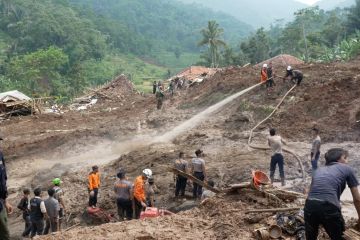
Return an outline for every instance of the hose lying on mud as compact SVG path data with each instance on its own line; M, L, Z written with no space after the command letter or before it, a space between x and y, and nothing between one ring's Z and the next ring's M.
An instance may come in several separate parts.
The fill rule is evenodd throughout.
M252 145L251 142L254 130L258 128L259 126L272 117L274 113L278 110L280 106L288 95L295 89L297 85L295 84L283 97L281 100L270 114L264 119L258 123L255 127L251 129L250 134L248 141L248 146L251 148L259 150L267 150L271 149L269 147ZM303 182L305 179L305 175L304 168L302 162L300 158L296 153L289 149L285 148L283 148L284 152L290 153L292 155L296 158L299 164L301 169L302 176Z

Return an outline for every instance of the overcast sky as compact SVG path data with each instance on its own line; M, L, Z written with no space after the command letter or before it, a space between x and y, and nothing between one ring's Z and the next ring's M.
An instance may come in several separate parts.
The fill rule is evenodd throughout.
M298 0L296 1L302 2L306 4L312 5L313 4L319 1L320 0Z

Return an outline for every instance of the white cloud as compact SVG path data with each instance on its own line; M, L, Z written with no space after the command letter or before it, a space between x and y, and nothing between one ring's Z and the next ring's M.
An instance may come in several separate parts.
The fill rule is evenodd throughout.
M309 5L313 5L315 3L319 1L320 0L296 0L298 1Z

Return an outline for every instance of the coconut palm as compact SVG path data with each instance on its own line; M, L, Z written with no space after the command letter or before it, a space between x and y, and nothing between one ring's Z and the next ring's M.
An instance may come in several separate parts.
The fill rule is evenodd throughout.
M207 28L201 30L202 38L202 40L197 44L200 46L208 45L211 62L211 67L215 67L218 66L219 59L220 55L219 52L219 48L222 47L226 46L226 44L222 39L223 29L219 28L219 24L215 21L209 21L208 24Z

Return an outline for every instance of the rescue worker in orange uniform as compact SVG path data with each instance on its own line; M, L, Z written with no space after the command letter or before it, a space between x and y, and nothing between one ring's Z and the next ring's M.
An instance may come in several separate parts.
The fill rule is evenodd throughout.
M96 165L92 167L92 173L91 171L88 177L89 186L88 184L89 194L89 206L93 208L96 208L98 192L100 185L100 177L98 165L97 167Z
M267 82L268 78L267 73L267 64L263 64L263 66L261 70L261 83L263 83Z
M133 197L134 202L133 207L134 205L134 214L135 219L139 219L141 211L147 206L146 203L145 183L148 179L152 177L152 171L149 169L145 169L142 171L142 175L139 176L135 179L133 191L134 199Z

